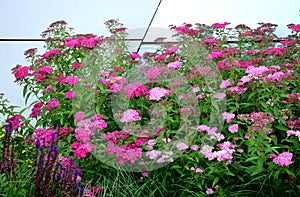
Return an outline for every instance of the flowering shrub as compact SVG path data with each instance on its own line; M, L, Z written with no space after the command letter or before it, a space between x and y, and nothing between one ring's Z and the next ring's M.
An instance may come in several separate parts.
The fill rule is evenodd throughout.
M18 84L23 87L23 94L26 103L33 96L29 117L13 114L5 104L1 105L11 129L17 134L25 136L25 149L29 149L33 144L40 153L35 155L37 163L34 167L28 161L25 166L36 170L34 194L38 195L48 187L48 196L58 191L50 189L61 179L60 189L72 195L80 195L91 196L95 195L120 196L124 189L117 190L104 184L108 174L117 171L111 167L131 171L132 180L138 188L135 193L125 194L137 196L204 196L208 195L225 196L245 195L249 196L270 194L284 196L296 196L300 191L299 169L300 109L299 84L300 77L299 40L300 25L290 24L291 34L285 38L278 38L274 33L276 25L262 22L258 28L252 29L244 25L239 25L234 28L226 28L230 23L216 23L210 26L199 24L194 25L171 26L178 39L178 44L162 46L154 53L139 54L128 50L126 40L126 28L116 20L110 20L105 23L112 35L106 38L91 34L85 35L74 35L63 20L52 24L42 35L46 40L45 44L46 52L40 56L35 49L26 50L25 55L31 66L16 65L12 70ZM7 149L10 136L6 135L3 145L1 172L8 174L7 159ZM20 149L14 156L22 162L25 158ZM157 185L162 185L168 188L157 189ZM84 192L79 182L87 187ZM49 178L44 177L43 172L48 172ZM48 152L40 149L49 146Z

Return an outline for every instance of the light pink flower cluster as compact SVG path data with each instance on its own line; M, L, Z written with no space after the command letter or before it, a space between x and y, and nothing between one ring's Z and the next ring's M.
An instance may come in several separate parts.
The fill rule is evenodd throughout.
M107 127L107 123L102 119L102 115L100 114L96 114L89 118L85 119L85 114L82 112L77 112L75 115L75 120L77 120L77 128L75 129L75 133L76 133L75 137L77 141L72 144L70 148L74 149L74 154L78 159L83 158L85 158L87 154L88 153L95 149L95 147L90 141L91 136L93 136L99 128L101 130Z
M230 80L231 79L226 79L228 80L222 80L222 81L219 87L222 88L226 88L231 85Z
M49 111L54 108L59 106L60 102L59 104L59 100L58 102L56 98L52 98L46 107L47 110Z
M243 76L239 81L237 84L239 86L244 86L244 85L252 80L252 78L248 76Z
M150 139L147 144L146 147L151 150L153 149L153 147L156 143L157 142L153 139Z
M214 98L220 99L224 99L226 96L226 94L221 92L220 93L216 93L214 96Z
M117 155L119 163L123 164L127 162L134 163L137 159L142 157L142 150L141 146L145 144L149 140L150 142L146 145L148 146L146 147L151 146L152 149L155 144L155 140L151 140L151 142L148 138L144 137L138 138L134 142L130 142L125 145L119 146L120 139L126 139L130 137L127 130L123 130L121 131L108 132L106 133L107 147L103 150L109 155Z
M218 147L222 149L218 151L213 151L214 147L208 145L204 145L201 150L200 152L204 155L204 157L211 161L211 160L216 159L219 161L226 161L226 164L229 165L232 161L233 157L232 155L235 150L236 145L234 144L232 144L228 141L226 141L223 143L218 144Z
M154 79L156 78L162 73L166 71L166 68L164 67L152 67L148 69L146 75L146 80Z
M239 94L240 95L246 91L247 91L248 88L244 88L236 86L232 87L230 87L227 91L228 94Z
M135 121L137 121L141 120L141 117L140 117L138 112L137 111L132 109L128 109L128 110L124 112L120 120L121 122L125 123L129 123Z
M263 74L269 70L266 66L262 66L256 67L252 66L248 66L245 72L245 73L250 74L257 77L261 77Z
M168 68L174 68L175 69L183 67L182 66L182 62L176 61L177 62L172 62L167 65Z
M199 168L191 167L190 170L195 171L196 174L201 173L204 171Z
M131 98L138 97L142 95L147 95L148 93L148 89L144 86L143 86L141 82L135 82L137 83L129 84L123 88L125 89L127 98Z
M123 146L119 147L118 145L111 141L108 141L107 143L107 147L104 151L109 155L113 155L116 154L118 158L119 163L121 164L125 164L126 162L135 163L138 158L142 158L142 148L134 147L134 148Z
M292 160L293 154L289 152L284 152L278 155L278 156L274 154L270 154L269 158L273 158L273 162L276 163L276 164L281 166L284 167L289 165L292 164Z
M225 112L224 111L222 115L224 120L226 120L227 123L230 123L231 121L235 116L236 115L231 113Z
M288 137L293 135L297 137L298 137L299 143L300 141L300 131L298 130L289 130L288 129L287 134Z
M232 132L230 133L234 133L238 132L238 124L234 124L228 127L228 131Z
M192 150L197 151L199 149L198 145L193 145L189 148Z
M211 128L206 125L201 125L197 127L197 130L201 132L202 132L206 131L210 138L210 139L220 141L225 138L223 134L219 133L217 133L217 127L213 127Z
M110 90L113 93L117 93L121 91L123 89L124 85L127 81L127 79L122 77L120 77L114 74L111 74L108 78L107 80L106 78L107 86Z
M176 148L181 151L184 150L186 150L188 147L189 146L182 142L177 142L176 144Z
M154 100L159 101L162 97L172 94L172 91L164 89L165 88L155 87L151 89L150 88L149 95L149 100Z

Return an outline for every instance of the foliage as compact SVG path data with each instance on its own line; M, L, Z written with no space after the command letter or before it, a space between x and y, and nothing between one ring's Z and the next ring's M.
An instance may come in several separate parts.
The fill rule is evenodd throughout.
M92 34L75 36L64 20L52 23L42 35L46 39L45 46L46 52L40 56L35 49L29 49L24 53L31 66L16 65L12 70L18 84L23 87L23 96L27 102L33 98L29 117L21 116L25 109L17 113L8 106L7 101L1 96L1 114L7 116L6 124L11 126L12 133L1 139L3 152L2 165L7 161L8 150L13 152L11 159L18 158L17 163L10 176L6 167L1 169L7 176L1 176L0 181L8 185L0 194L11 195L17 185L22 188L18 192L39 196L43 190L47 196L59 195L53 186L60 186L60 191L71 196L81 195L86 196L100 195L107 196L204 196L208 195L223 196L296 196L300 191L299 169L300 153L299 149L300 133L300 99L299 82L300 78L299 41L300 25L290 24L291 34L285 38L278 38L274 33L277 25L269 23L260 23L258 28L252 29L244 25L228 28L229 23L216 23L210 26L201 24L176 26L170 26L175 31L178 42L174 45L164 45L159 47L155 53L144 53L142 57L138 53L129 51L126 39L126 28L116 20L109 20L105 24L111 33L111 37L98 37ZM32 177L26 177L23 182L20 173L27 170L32 171ZM16 145L15 149L8 149L11 139ZM80 185L85 185L84 194Z

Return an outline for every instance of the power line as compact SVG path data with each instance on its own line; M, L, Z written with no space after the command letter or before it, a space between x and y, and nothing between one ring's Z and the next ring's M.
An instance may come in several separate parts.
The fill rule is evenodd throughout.
M138 53L141 47L141 46L144 42L144 40L147 34L152 23L159 8L162 1L163 0L160 0L158 5L154 13L148 26L142 39L142 41L141 41L137 50L137 54Z

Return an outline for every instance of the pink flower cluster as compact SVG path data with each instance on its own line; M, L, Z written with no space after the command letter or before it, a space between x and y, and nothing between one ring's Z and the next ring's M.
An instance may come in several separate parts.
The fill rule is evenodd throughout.
M204 40L203 43L206 44L215 44L217 41L217 39L212 38L208 38Z
M41 107L42 107L44 103L42 102L38 102L37 104L36 102L31 110L31 114L29 115L33 118L37 117L41 112Z
M182 62L177 61L175 62L168 63L167 67L170 68L174 68L175 69L183 67L182 66Z
M224 120L226 120L227 123L230 123L231 121L235 116L236 115L231 113L225 112L224 111L222 115Z
M180 48L177 46L172 46L172 47L168 49L164 52L158 56L153 59L156 61L158 61L165 60L169 54L170 55L177 53L175 52Z
M206 125L201 125L197 127L197 130L201 132L202 132L206 131L210 138L210 139L220 141L225 138L223 134L219 133L217 133L217 127L213 127L211 128Z
M238 124L234 124L228 127L228 131L232 132L230 133L234 133L238 132Z
M85 158L88 153L93 151L96 148L95 145L89 142L87 143L74 142L70 147L73 149L74 149L74 154L78 159Z
M201 173L204 171L199 168L191 167L190 170L195 171L196 174Z
M138 112L137 111L132 109L128 109L128 110L124 112L122 117L121 117L120 121L124 123L125 121L125 123L129 123L134 121L138 121L141 120L141 117L140 117Z
M147 139L149 138L138 138L135 142L129 143L128 143L124 146L125 145L121 146L119 145L120 139L125 139L129 138L129 134L125 131L116 131L109 133L111 132L106 133L107 146L104 151L109 155L117 155L119 163L121 164L125 164L127 162L134 163L138 158L142 158L142 148L139 147L149 140Z
M131 58L136 59L137 58L141 58L141 56L136 52L132 52L131 54Z
M45 78L53 72L53 69L47 66L44 66L38 69L34 72L34 75L37 80L42 82L43 80L44 82Z
M77 62L76 62L72 65L72 69L75 70L81 67L83 65Z
M288 137L293 135L297 137L298 137L298 141L300 142L300 131L298 130L289 130L288 129L287 134Z
M105 150L105 151L108 155L112 155L116 154L118 158L119 163L121 164L125 164L126 162L135 163L138 158L142 158L142 148L138 148L136 147L132 148L124 146L122 146L120 147L111 141L108 141L107 143L107 147Z
M225 22L223 23L216 23L212 24L213 29L214 28L223 29L228 25L231 23Z
M222 88L226 88L231 85L230 80L231 79L226 79L228 80L222 80L222 81L219 87Z
M65 93L65 97L68 99L72 99L75 95L76 97L76 93L73 91L68 91Z
M52 98L46 107L47 110L49 111L54 108L59 106L60 103L58 102L56 98Z
M232 162L233 156L232 157L233 152L235 152L236 145L229 142L230 141L226 141L224 142L217 145L217 146L222 149L218 151L213 151L214 147L208 145L204 145L200 151L204 156L206 158L210 161L214 159L216 159L219 161L226 161L227 166L228 165Z
M92 48L96 46L98 44L103 42L103 40L104 39L95 37L91 37L87 38L89 37L80 36L80 37L76 39L70 38L68 38L64 39L64 43L65 42L67 47L73 48L75 47L84 46L88 48Z
M227 91L228 94L239 94L240 95L246 91L247 91L248 88L244 88L236 86L232 87L230 87Z
M181 151L187 149L188 148L188 144L187 146L186 144L182 142L178 142L177 144L176 142L176 148Z
M273 158L273 162L276 163L276 164L281 166L284 167L289 165L292 164L292 160L293 154L289 152L284 152L278 155L278 156L274 154L270 154L269 158Z
M162 73L166 71L166 68L162 67L152 67L148 69L146 75L146 80L154 79L156 78Z
M60 54L60 50L58 49L55 49L48 51L41 56L44 58L52 57L52 56Z
M78 126L75 130L76 135L75 136L75 137L77 141L72 144L70 148L74 149L74 154L78 159L83 158L85 158L88 153L95 149L95 147L90 141L91 136L95 134L98 129L103 129L107 127L107 123L102 119L102 115L100 114L96 114L89 118L85 119L85 114L82 112L77 112L75 115L75 120L77 120L77 126Z
M147 95L148 93L148 89L144 86L143 86L141 82L135 82L137 83L129 84L123 88L125 89L127 98L131 98L138 97L142 95Z
M151 89L150 88L149 95L149 100L154 100L159 101L162 97L172 94L172 91L164 89L165 88L155 87Z
M78 77L74 76L68 76L60 79L60 84L62 84L67 83L71 86L79 82L79 81Z
M289 97L282 102L286 103L287 102L292 104L296 101L298 101L296 100L300 101L300 92L296 92L298 93L291 94L287 94L287 97Z
M22 121L22 118L20 114L16 114L6 120L6 124L7 123L11 124L9 126L11 130L15 130L23 126L24 126L25 123L24 122L20 122L21 119Z
M23 79L29 75L30 66L29 68L29 66L25 66L21 67L18 65L13 69L12 70L14 75L17 81L18 80Z
M127 81L127 79L122 77L120 77L114 74L111 74L107 80L106 78L107 86L111 91L113 93L117 93L121 91L123 89L124 85Z
M172 151L168 151L162 152L158 150L153 150L146 152L146 156L153 160L157 159L156 160L156 162L159 163L169 162L173 162L175 160L172 157L173 153L174 154Z
M198 34L200 31L196 29L191 29L192 25L190 24L184 24L186 25L176 27L175 29L178 33L185 34L190 36L194 36Z
M45 130L42 128L38 128L34 130L34 133L35 137L39 139L40 140L40 144L43 146L48 146L52 140L52 135L54 134L52 133L57 134L57 131L53 129L50 128Z
M224 57L224 53L223 55L222 51L218 50L215 50L211 52L208 56L208 58L213 59L223 58Z

